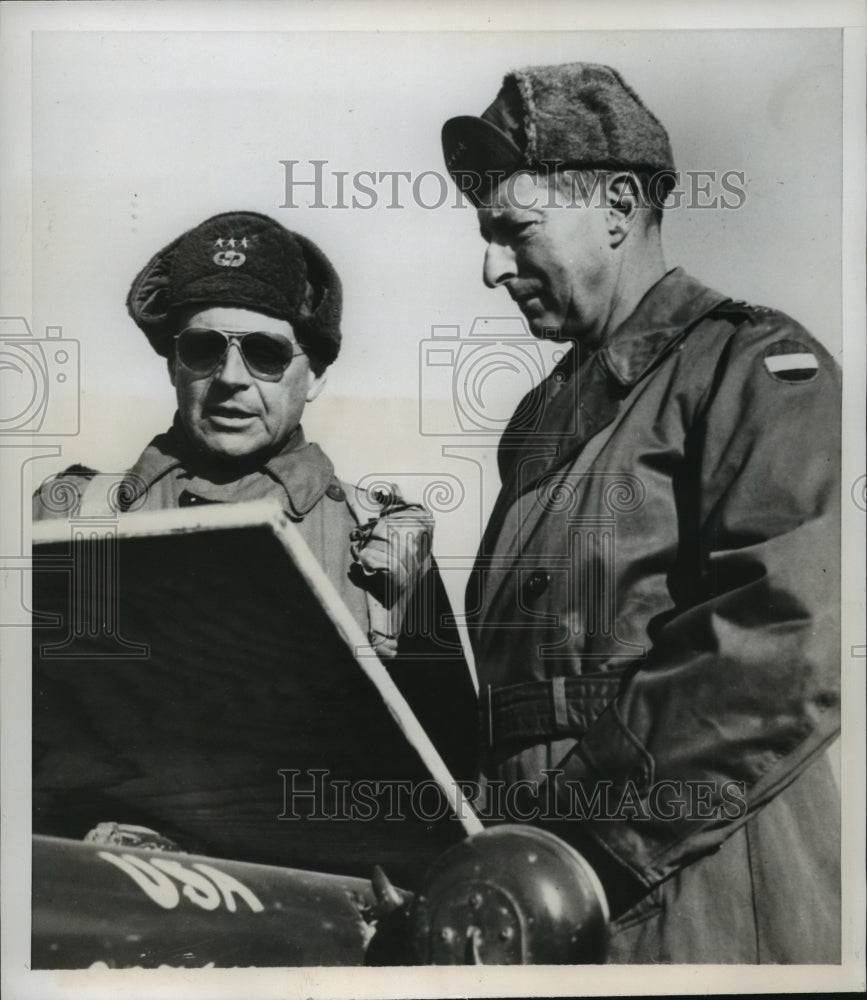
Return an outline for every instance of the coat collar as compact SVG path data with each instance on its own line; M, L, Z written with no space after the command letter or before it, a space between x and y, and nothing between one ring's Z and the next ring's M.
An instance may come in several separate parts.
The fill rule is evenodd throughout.
M599 352L611 376L623 386L632 386L645 374L669 344L689 327L726 300L725 296L705 286L690 276L681 268L675 268L667 273L647 292L631 315L614 331Z
M299 425L289 446L265 463L264 470L283 486L294 512L299 515L305 515L317 504L331 484L335 482L335 474L333 464L316 443L307 443L302 429Z
M482 608L477 617L486 618L511 572L512 564L489 567L490 557L510 552L517 560L547 510L542 504L532 505L513 537L500 538L508 511L520 496L530 493L545 474L575 459L588 441L615 420L628 393L696 323L728 298L709 289L677 267L650 288L631 315L616 329L601 348L582 359L574 348L549 376L554 391L538 394L546 403L544 413L533 414L537 423L522 432L508 431L504 438L513 437L508 454L500 453L503 486L490 517L467 592L467 608ZM478 655L485 642L485 633L477 631L473 620L468 624L474 647ZM485 579L484 594L474 590Z
M633 386L702 318L727 299L677 268L670 271L648 290L633 312L609 337L601 348L581 358L577 344L549 375L542 390L534 393L536 406L529 418L513 419L501 440L499 451L501 477L506 483L520 463L525 484L512 484L519 492L538 478L538 474L574 455L590 437L594 436L614 419L622 400Z
M267 476L279 484L285 492L292 512L299 516L307 514L316 504L335 479L333 464L315 443L307 443L303 429L299 426L283 449L264 463L253 466L238 467L237 480L257 473ZM227 482L223 468L209 465L191 446L176 413L172 428L151 441L130 471L133 476L138 478L135 484L137 494L149 489L156 481L177 470L214 482Z

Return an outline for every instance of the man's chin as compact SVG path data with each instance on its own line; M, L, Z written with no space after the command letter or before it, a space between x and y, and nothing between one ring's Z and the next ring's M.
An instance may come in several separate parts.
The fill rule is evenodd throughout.
M194 442L200 452L217 462L248 461L267 448L269 442L252 439L242 434L225 433L194 436Z
M523 313L532 334L539 339L547 339L558 340L563 338L563 321L562 317L546 312L533 311Z

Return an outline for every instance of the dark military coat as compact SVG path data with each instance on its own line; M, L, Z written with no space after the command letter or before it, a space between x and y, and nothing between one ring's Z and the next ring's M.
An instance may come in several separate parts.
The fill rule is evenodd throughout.
M518 413L502 440L499 456L503 484L467 591L470 629L481 690L486 775L514 788L519 781L540 782L539 820L577 845L599 869L615 914L612 960L691 962L839 962L839 795L825 753L839 731L839 548L840 378L833 359L802 327L779 312L733 303L676 269L659 282L600 350L578 363L573 350Z

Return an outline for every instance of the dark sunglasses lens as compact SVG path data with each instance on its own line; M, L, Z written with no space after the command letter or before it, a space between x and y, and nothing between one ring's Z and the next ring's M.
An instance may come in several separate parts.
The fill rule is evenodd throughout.
M216 331L200 330L184 330L177 339L177 355L182 364L194 373L206 374L213 370L220 361L227 347L227 340L222 334Z
M291 344L260 333L248 333L241 341L242 351L247 362L252 370L266 376L282 376L292 359L293 354Z

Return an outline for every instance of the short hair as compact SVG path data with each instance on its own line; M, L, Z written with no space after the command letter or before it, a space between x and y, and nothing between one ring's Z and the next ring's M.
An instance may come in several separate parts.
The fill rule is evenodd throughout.
M313 349L310 341L306 339L296 330L296 338L300 346L305 350L310 368L317 378L321 377L328 367L330 363Z
M673 173L666 171L617 170L605 168L558 168L550 175L556 188L560 193L573 197L579 197L582 203L586 204L602 190L603 193L610 177L626 173L635 179L636 190L642 209L649 209L651 213L650 219L657 225L661 225L663 216L664 203L674 183Z

